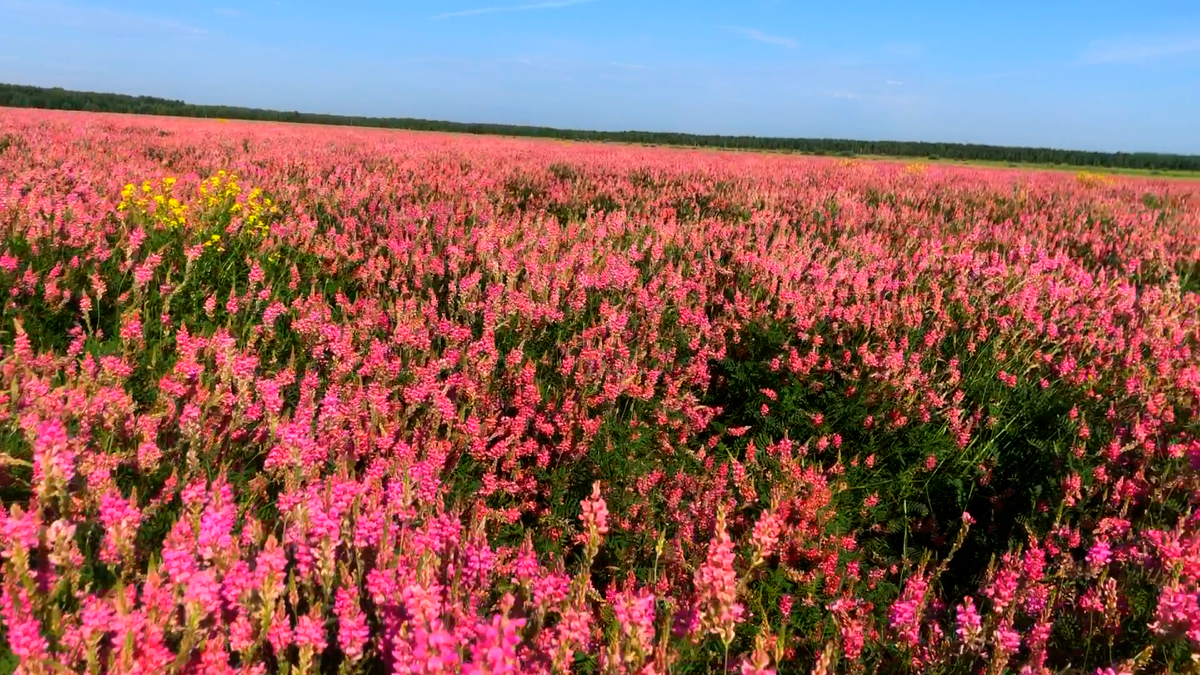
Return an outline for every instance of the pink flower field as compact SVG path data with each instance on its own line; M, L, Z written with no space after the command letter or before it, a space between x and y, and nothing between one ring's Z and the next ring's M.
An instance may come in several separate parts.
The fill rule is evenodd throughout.
M1135 178L318 127L0 109L0 635L0 671L27 673L877 673L1159 673L1197 668L1200 645L1200 183Z

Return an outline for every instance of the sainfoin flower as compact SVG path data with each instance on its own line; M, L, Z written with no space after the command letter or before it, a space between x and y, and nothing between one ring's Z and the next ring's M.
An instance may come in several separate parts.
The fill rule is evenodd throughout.
M75 474L75 453L70 447L66 428L60 419L49 419L38 424L33 443L33 477L35 482L45 486L43 490L49 490L51 485L62 485L70 482Z
M957 608L956 625L955 633L963 645L971 649L977 649L982 646L983 634L982 618L975 606L972 598L967 596Z
M738 598L738 580L734 565L736 558L733 548L733 543L725 528L725 518L723 513L718 516L716 530L708 546L707 560L696 570L694 581L697 594L697 605L700 630L717 636L726 644L732 641L735 628L743 619L744 609Z
M598 482L594 484L591 496L583 501L581 506L582 510L581 517L586 533L587 544L590 555L595 555L595 552L599 547L604 535L608 533L608 514L606 502L600 494L600 486Z
M337 633L338 645L343 655L351 662L356 661L363 656L363 651L369 637L369 628L366 622L366 616L360 607L356 593L343 587L338 589L335 602L335 612L337 619Z
M913 648L919 644L923 613L926 601L926 592L928 588L928 579L922 569L909 578L906 582L900 597L891 607L889 613L890 626L897 634L902 643Z
M312 612L299 618L293 633L295 643L301 651L301 663L305 661L307 654L307 659L318 657L325 649L327 644L324 627L319 615Z

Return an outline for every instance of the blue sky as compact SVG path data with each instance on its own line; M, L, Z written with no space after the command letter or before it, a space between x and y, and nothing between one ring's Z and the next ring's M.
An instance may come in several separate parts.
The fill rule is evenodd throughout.
M200 102L350 114L532 124L580 128L662 130L710 133L972 142L1110 150L1200 153L1200 0L1055 0L990 2L845 0L841 2L584 0L445 0L380 2L285 0L178 0L171 2L96 0L0 0L0 81L168 97Z

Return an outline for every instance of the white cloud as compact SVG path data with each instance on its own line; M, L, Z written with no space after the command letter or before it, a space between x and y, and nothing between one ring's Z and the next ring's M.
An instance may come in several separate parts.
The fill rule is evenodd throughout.
M1166 58L1182 56L1200 52L1200 37L1181 37L1168 38L1158 37L1103 41L1094 42L1080 57L1079 65L1088 65L1131 63L1145 63Z
M726 26L725 28L749 39L767 44L791 48L796 48L798 45L797 41L788 37L768 34L760 30L752 28L735 26Z
M553 0L546 2L509 6L487 7L448 12L434 16L433 19L445 19L503 12L528 11L532 10L555 9L594 2L599 0Z

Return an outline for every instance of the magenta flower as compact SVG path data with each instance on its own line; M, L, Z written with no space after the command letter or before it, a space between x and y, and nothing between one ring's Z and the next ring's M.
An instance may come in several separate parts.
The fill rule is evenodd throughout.
M717 521L717 529L708 546L707 558L696 570L694 578L698 611L699 629L705 633L717 635L726 645L733 641L735 627L743 620L744 609L737 599L738 591L738 578L734 568L735 558L733 543L726 530L724 515L720 514Z

